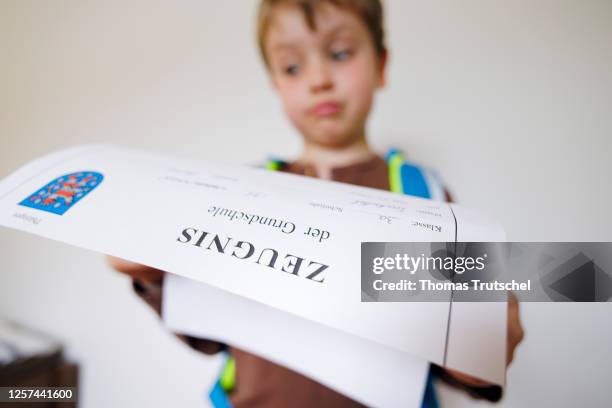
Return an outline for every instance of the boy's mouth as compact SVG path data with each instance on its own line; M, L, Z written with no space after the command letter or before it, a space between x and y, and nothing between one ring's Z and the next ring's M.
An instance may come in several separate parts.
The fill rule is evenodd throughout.
M314 116L319 117L326 117L335 115L340 112L342 108L341 104L336 102L329 101L323 102L318 104L313 107L311 111Z

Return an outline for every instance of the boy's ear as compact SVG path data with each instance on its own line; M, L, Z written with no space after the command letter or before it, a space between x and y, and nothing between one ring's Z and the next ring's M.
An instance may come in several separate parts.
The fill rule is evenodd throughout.
M379 64L378 70L379 68L378 76L379 74L379 79L378 88L382 88L386 86L386 69L389 56L389 52L387 50L383 50L385 51L379 56Z

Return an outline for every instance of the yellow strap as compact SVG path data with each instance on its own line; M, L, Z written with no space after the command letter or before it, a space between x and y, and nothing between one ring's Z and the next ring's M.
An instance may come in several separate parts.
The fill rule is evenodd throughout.
M282 164L280 161L273 160L269 160L266 164L266 167L268 170L277 171L281 168Z
M233 356L229 356L226 362L220 377L219 380L221 386L226 393L231 392L234 388L236 380L236 368L235 359Z
M404 161L404 156L400 153L394 153L388 161L389 182L391 191L397 193L402 193L404 192L401 174L401 167Z

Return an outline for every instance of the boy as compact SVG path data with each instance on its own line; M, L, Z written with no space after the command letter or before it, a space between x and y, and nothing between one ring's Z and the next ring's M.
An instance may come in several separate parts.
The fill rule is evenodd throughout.
M384 41L382 4L378 0L262 0L258 20L258 36L260 50L275 89L281 97L285 113L303 137L303 150L298 159L291 163L277 162L273 164L276 170L384 189L391 188L388 163L369 148L366 136L366 124L376 90L384 85L387 53ZM183 337L191 346L209 355L226 349L234 358L237 382L229 394L230 403L235 407L318 406L355 407L359 404L301 375L233 347L206 340ZM160 312L163 272L110 257L111 266L133 277L135 291ZM469 376L432 366L432 370L446 381L479 397L497 401L501 396L501 389ZM509 316L508 363L512 360L513 351L522 337L517 305L514 299L510 304ZM428 385L423 406L436 406L433 390Z

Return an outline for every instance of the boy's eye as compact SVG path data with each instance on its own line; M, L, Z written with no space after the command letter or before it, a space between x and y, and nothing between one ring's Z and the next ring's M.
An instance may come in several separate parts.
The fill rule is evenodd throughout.
M352 54L352 50L348 49L344 49L336 51L332 51L330 55L333 60L336 61L343 61L349 58Z
M284 71L287 75L294 76L299 72L299 67L297 64L293 64L286 67L285 67Z

